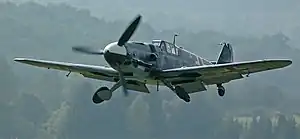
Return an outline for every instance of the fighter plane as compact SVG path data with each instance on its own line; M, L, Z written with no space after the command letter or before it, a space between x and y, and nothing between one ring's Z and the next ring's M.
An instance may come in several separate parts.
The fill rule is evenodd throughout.
M15 58L14 61L45 68L67 71L69 76L71 72L78 73L85 77L114 83L111 88L105 87L101 87L96 91L92 97L92 101L97 104L110 100L114 91L121 87L126 97L128 94L128 90L136 91L146 93L150 93L148 89L147 85L156 85L159 92L159 86L165 86L174 92L178 97L186 102L191 102L190 94L207 90L207 86L212 85L216 85L219 96L224 96L225 92L224 84L234 80L241 79L248 76L249 74L286 67L293 62L288 59L269 59L249 61L234 62L233 57L233 50L231 44L226 42L221 43L222 48L216 61L209 61L189 51L182 47L175 44L175 34L172 43L165 40L154 40L150 42L129 41L140 23L142 16L138 15L129 25L117 42L112 42L100 50L90 46L73 46L72 50L79 53L104 56L104 58L110 67L105 66L91 65L42 60L27 58Z

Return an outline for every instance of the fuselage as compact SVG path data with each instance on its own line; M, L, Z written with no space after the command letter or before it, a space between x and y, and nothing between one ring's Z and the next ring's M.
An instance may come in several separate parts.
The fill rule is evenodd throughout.
M105 47L104 51L104 55L105 59L109 65L113 68L117 70L122 70L125 74L126 79L138 80L141 81L146 82L149 84L156 84L156 79L151 75L149 71L154 67L159 70L171 69L185 67L207 65L211 65L212 63L205 59L200 57L193 53L166 41L160 40L153 40L152 43L136 42L127 42L124 47L118 46L116 42L110 44ZM120 66L120 69L117 67Z

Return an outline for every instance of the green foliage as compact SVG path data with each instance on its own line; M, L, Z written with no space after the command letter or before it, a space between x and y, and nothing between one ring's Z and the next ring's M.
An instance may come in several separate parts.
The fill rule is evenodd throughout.
M250 79L242 82L236 82L226 85L228 92L224 98L217 96L215 88L199 93L191 94L191 104L186 104L166 88L161 88L159 93L153 89L150 95L132 92L128 98L124 98L119 91L114 92L112 100L99 105L94 105L90 99L96 87L110 84L88 79L71 74L69 78L65 78L64 73L56 71L44 70L13 63L11 59L16 56L22 56L80 63L105 64L101 57L89 57L71 53L71 46L83 44L92 45L103 48L106 44L117 39L127 24L126 22L108 22L92 17L88 11L77 9L64 4L43 6L35 3L27 3L19 5L11 3L0 3L0 44L1 48L0 69L1 76L0 81L0 138L39 138L50 139L113 138L170 138L239 139L300 138L299 129L294 118L290 118L291 113L299 112L298 108L300 95L298 94L297 75L299 68L299 51L288 46L285 35L281 33L260 38L246 38L229 36L220 32L208 31L193 33L181 30L177 42L186 48L210 60L215 60L219 50L216 44L224 40L232 42L235 49L236 59L241 60L250 60L268 57L285 57L292 58L295 64L292 68L259 76L254 76ZM157 32L147 23L143 23L133 38L137 40L148 40L162 38L171 41L173 30ZM276 111L281 111L285 115L279 115L276 125L271 119ZM242 116L247 117L253 117L251 122L245 124L237 117Z

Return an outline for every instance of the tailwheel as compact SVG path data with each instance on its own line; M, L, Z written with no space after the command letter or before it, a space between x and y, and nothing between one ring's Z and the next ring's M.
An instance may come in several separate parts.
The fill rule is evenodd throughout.
M225 89L221 84L217 84L218 90L219 97L220 96L224 96L225 94Z
M110 99L112 96L112 92L106 87L102 87L98 89L94 94L92 98L92 101L96 104L102 103L104 101L110 100Z
M181 87L180 86L176 86L175 88L175 92L179 98L180 98L186 102L190 102L190 97L186 91Z

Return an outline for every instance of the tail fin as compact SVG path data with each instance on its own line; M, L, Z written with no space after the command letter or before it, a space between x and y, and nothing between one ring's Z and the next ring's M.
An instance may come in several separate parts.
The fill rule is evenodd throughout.
M219 55L217 62L217 64L232 63L233 61L233 50L231 44L227 43L222 43L223 47Z

